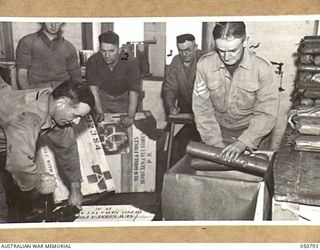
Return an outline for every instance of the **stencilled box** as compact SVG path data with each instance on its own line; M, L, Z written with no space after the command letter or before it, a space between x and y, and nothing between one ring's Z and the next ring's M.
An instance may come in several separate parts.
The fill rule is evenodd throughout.
M78 126L74 126L74 130L77 140L82 178L81 191L84 196L109 191L114 191L115 189L109 165L107 161L93 120L91 115L87 115L80 123ZM56 204L68 199L69 193L68 189L59 175L53 150L50 147L50 143L43 143L37 153L37 159L36 161L44 171L48 172L56 177L57 187L53 194L53 200Z

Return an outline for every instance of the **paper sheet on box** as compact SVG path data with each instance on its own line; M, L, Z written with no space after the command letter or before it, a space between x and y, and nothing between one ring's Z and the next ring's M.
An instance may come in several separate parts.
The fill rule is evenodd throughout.
M285 210L287 210L300 217L297 219L300 221L308 221L319 222L320 220L320 208L319 206L315 206L299 204L295 203L281 202L281 208Z
M84 222L88 221L92 222L97 221L95 222L102 221L151 221L155 215L151 213L142 210L131 205L100 205L96 206L82 206L82 211L80 211L79 217L74 222Z

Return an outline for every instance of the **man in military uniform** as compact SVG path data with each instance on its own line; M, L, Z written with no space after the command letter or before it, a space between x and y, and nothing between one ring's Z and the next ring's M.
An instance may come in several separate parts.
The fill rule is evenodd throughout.
M213 36L215 43L215 51L209 53L203 56L199 61L197 67L197 71L193 94L193 110L197 127L202 139L205 144L211 145L223 148L221 155L224 159L229 160L236 159L239 155L247 149L255 149L260 148L267 149L267 138L274 126L277 115L278 107L278 92L276 83L273 78L275 74L269 62L249 51L246 46L248 39L246 35L246 25L242 22L218 22L214 28L213 32Z

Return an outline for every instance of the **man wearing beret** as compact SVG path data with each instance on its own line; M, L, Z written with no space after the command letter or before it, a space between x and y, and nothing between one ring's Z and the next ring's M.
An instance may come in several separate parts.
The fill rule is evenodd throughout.
M99 115L98 120L102 120L102 113L127 113L127 115L121 122L123 126L128 127L133 124L134 119L137 108L140 90L140 72L138 62L134 60L125 60L128 58L121 58L120 55L121 51L119 47L119 37L115 32L107 31L99 36L100 51L89 58L86 69L87 80L96 98L96 111Z
M196 66L199 59L205 52L197 48L195 37L191 34L184 34L177 36L177 47L179 54L174 57L166 72L165 79L162 86L162 95L164 102L167 115L175 115L179 113L192 113L192 96L193 86L196 74ZM200 136L194 124L186 124L179 132L176 136L173 151L174 158L178 155L178 159L184 155L186 146L190 140L200 141Z

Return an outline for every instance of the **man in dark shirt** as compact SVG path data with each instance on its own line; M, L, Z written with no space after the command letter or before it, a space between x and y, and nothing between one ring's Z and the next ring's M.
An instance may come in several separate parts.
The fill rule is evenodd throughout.
M197 49L195 38L192 34L183 34L178 36L177 37L177 46L179 54L174 57L166 72L165 79L162 86L162 96L164 100L165 107L168 115L175 115L179 113L192 113L192 95L194 82L196 74L196 66L199 58L206 53L201 50ZM179 160L185 153L185 148L190 140L200 141L200 136L196 128L195 124L189 124L184 126L176 136L175 139L175 145L173 149L174 160L178 155Z
M20 89L54 87L67 80L81 80L81 76L80 65L78 60L77 51L73 45L62 36L62 28L65 23L52 22L48 23L41 23L41 28L38 32L27 35L20 39L17 47L16 54L17 77L18 83Z
M103 33L99 36L100 51L89 58L86 69L87 80L96 99L96 112L101 114L104 113L127 113L127 116L122 120L122 124L127 127L132 125L135 115L138 103L140 88L140 73L137 61L130 61L120 57L119 36L115 33L111 31Z

